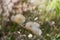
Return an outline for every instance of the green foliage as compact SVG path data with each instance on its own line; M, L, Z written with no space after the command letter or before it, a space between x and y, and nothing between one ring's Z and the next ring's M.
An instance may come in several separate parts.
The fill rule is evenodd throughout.
M60 11L60 1L58 0L51 0L53 1L48 4L48 8L49 10L56 9L58 8Z
M56 37L56 40L60 40L60 35L59 33Z

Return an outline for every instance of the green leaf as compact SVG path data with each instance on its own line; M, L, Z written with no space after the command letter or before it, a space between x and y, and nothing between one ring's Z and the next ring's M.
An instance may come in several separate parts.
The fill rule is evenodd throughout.
M56 40L60 40L60 35L59 33L56 37Z

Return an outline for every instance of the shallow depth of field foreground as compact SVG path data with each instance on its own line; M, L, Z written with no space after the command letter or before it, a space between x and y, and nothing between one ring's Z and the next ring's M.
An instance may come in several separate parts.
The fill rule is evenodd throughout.
M0 0L0 40L60 40L60 0Z

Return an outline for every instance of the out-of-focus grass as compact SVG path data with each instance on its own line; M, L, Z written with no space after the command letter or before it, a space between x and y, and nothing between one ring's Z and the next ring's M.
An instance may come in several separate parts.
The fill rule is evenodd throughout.
M49 6L48 8L50 8L50 11L47 12L45 8L42 12L41 14L34 14L29 11L26 12L26 14L23 14L26 17L26 22L23 25L25 25L26 22L28 21L36 21L36 22L40 23L41 26L42 34L40 37L37 37L34 39L33 40L38 40L39 39L40 40L41 39L42 40L46 39L46 40L53 40L56 36L58 39L55 39L58 40L59 39L60 40L59 38L60 38L60 36L58 38L57 35L59 35L60 34L60 2L57 2L53 5L52 3L54 2L51 3L51 5L50 4L48 4ZM18 33L17 34L14 34L14 32L20 31L19 32L21 32L21 34L18 35L21 35L24 34L27 35L27 37L25 37L26 40L32 40L32 39L30 39L28 38L28 34L30 34L31 33L32 34L32 32L29 31L30 31L23 28L21 26L13 22L11 23L11 22L2 22L2 29L1 28L2 32L0 32L1 34L0 35L7 35L7 38L11 38L6 40L15 40L16 37L15 37ZM35 17L38 17L38 20L34 20ZM51 25L52 24L52 21L55 22L55 24ZM24 2L24 0L23 1ZM9 33L10 32L10 34ZM56 5L55 4L56 4ZM55 5L55 6L54 5ZM55 7L55 8L54 7ZM54 9L53 9L54 8ZM36 10L37 10L37 9ZM2 20L3 21L3 20ZM34 34L33 34L34 35ZM34 38L34 37L33 37ZM24 39L24 38L23 39ZM27 38L27 39L26 38Z

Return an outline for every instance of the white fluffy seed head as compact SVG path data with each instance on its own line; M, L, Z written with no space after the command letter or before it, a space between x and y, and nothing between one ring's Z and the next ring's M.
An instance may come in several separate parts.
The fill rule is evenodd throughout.
M36 27L38 27L39 29L40 25L36 22L27 22L26 25L27 28Z
M34 26L38 27L39 29L40 25L40 24L36 22L34 22Z
M32 28L33 22L27 22L25 26L28 30L29 27L30 30L31 26Z
M18 14L16 15L11 17L11 20L19 24L21 24L25 22L25 18L22 14Z
M32 29L31 29L33 33L40 36L42 33L41 29L40 29L36 27L32 27Z
M42 33L43 32L39 29L40 25L38 23L34 22L27 22L25 27L29 30L33 31L31 32L33 33L40 36Z

